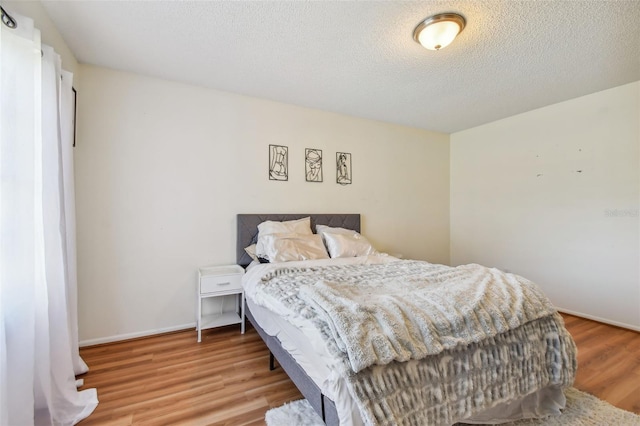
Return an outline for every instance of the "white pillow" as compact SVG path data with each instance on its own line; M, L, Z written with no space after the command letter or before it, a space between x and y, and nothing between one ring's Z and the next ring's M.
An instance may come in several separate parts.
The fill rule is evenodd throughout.
M328 259L329 257L320 235L312 234L280 233L263 235L259 238L262 240L265 251L263 258L267 259L272 263L303 260Z
M258 261L258 258L256 254L256 244L253 244L249 246L244 248L245 252L255 261Z
M286 221L266 221L259 224L258 227L259 234L291 233L306 234L313 234L310 223L310 217L306 217L301 219Z
M258 225L258 237L256 249L256 253L257 257L267 259L263 240L261 243L261 237L272 234L283 233L305 234L312 235L313 233L311 229L310 217L306 217L300 219L288 221L267 221L263 222Z
M352 230L351 233L336 233L324 232L323 236L331 258L368 256L367 255L377 254L377 252L366 238L360 234Z
M356 233L356 231L349 229L338 227L331 227L324 225L316 225L316 232L319 234L327 233L342 234L351 234Z

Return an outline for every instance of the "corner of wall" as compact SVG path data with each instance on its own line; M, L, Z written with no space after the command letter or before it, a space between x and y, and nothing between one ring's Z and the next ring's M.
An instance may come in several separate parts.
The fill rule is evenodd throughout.
M33 19L36 28L40 29L42 42L53 47L57 53L61 56L64 69L76 74L78 70L78 62L75 56L50 18L43 5L40 1L27 1L7 0L3 7L8 11L22 15Z

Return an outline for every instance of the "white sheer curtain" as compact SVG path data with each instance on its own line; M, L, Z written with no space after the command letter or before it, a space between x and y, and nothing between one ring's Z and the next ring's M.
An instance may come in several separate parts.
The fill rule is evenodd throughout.
M34 28L32 20L11 14L18 24L14 30L0 23L0 175L1 179L0 194L0 425L73 425L88 416L98 404L95 388L77 392L75 375L88 370L78 353L73 166L73 109L72 74L61 70L60 57L49 47L40 44L40 32Z

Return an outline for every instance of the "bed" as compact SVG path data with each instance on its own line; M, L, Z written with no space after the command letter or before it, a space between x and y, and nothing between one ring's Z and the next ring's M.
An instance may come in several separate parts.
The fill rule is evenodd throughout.
M283 281L269 287L279 289L317 280L316 273L347 274L360 277L370 273L390 273L395 277L398 271L433 271L439 277L462 273L459 269L412 261L402 261L385 255L372 255L353 258L310 260L258 265L244 249L257 242L258 226L265 221L289 221L310 217L312 230L321 225L360 232L360 214L240 214L237 218L237 262L248 269L243 280L247 304L246 315L271 352L270 366L274 369L274 357L327 425L345 425L414 423L452 424L461 421L468 423L489 423L558 414L565 404L562 388L572 384L576 369L575 346L557 313L542 314L520 326L476 342L461 344L454 342L439 352L414 358L400 350L381 363L387 343L364 352L376 358L360 364L359 357L337 356L337 347L346 344L339 338L327 338L340 321L322 323L324 328L317 326L320 316L315 313L305 320L301 314L295 318L283 314L275 301L264 302L270 296L256 293L256 288L272 281ZM518 375L520 382L491 384L482 392L461 389L459 377L477 375L467 363L477 362L483 365L492 362L500 365L491 367L494 375ZM546 366L543 373L534 372L529 358L507 364L504 359L521 356L522 347L541 346L544 353L539 357ZM453 369L449 375L459 381L446 384L439 383L447 368ZM315 291L316 286L309 284L296 295L296 304L307 293ZM337 333L345 341L349 340L349 331L343 328ZM504 372L516 365L527 374ZM416 413L399 413L406 405L415 408ZM442 369L430 377L434 365L443 365ZM491 329L497 326L480 322L482 327ZM487 272L476 265L469 269ZM518 393L518 397L506 398L510 393ZM343 368L348 362L353 371ZM405 373L412 384L406 385ZM422 376L422 383L412 375ZM529 336L538 335L539 342ZM482 381L493 380L483 376ZM317 306L319 313L324 305ZM528 387L521 389L524 381ZM491 269L490 274L500 273ZM438 402L432 404L421 400Z

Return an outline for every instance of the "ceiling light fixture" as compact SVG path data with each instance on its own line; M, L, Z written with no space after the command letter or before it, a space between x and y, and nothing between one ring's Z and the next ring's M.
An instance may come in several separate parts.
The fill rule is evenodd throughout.
M466 22L464 17L455 13L444 13L431 16L418 24L414 31L413 36L414 40L426 48L432 50L439 50L450 44L460 32L464 29Z

